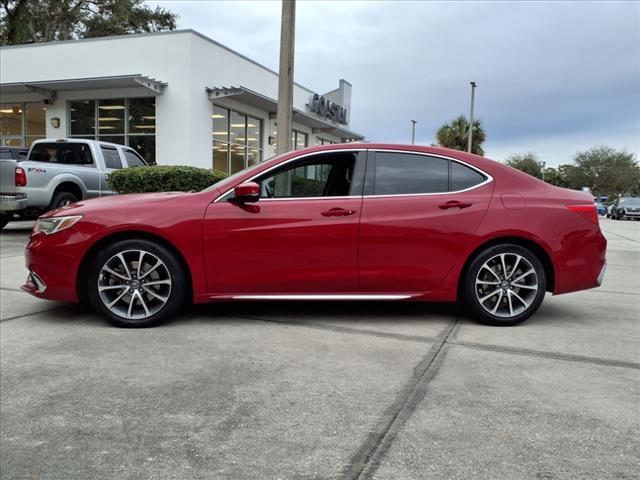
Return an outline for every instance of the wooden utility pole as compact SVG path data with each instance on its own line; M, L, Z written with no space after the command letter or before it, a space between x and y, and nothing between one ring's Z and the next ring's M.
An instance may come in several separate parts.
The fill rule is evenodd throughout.
M277 154L289 152L292 148L291 143L292 121L294 55L295 27L295 0L282 0L282 7L281 30L280 54L278 95L277 118Z

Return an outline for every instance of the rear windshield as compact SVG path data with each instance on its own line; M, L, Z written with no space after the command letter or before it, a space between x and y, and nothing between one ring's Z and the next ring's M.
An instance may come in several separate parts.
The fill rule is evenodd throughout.
M34 145L30 153L28 160L32 161L41 162L65 164L78 165L87 165L94 164L89 145L82 143L61 143L39 143Z

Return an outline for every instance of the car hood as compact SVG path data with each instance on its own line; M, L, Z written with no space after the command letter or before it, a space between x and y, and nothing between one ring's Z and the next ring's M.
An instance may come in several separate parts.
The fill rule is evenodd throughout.
M119 195L114 195L85 200L80 201L65 207L45 213L42 217L65 214L71 215L88 213L93 211L123 209L127 209L133 207L147 206L153 204L162 204L187 195L194 195L193 193L179 192L160 192L156 193L129 194Z

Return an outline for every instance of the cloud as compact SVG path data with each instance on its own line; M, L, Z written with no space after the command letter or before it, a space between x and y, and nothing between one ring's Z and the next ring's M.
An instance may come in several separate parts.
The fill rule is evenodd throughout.
M568 163L575 152L595 144L605 144L639 153L640 129L640 2L324 2L298 1L297 6L295 72L296 81L319 92L334 89L340 77L353 83L351 128L376 141L409 142L411 118L417 120L417 138L421 143L432 144L438 126L460 114L469 114L469 80L477 81L476 112L487 133L486 151L488 156L505 156L505 152L535 151L550 164ZM179 28L193 28L277 71L280 27L280 2L233 2L181 1L177 2L153 2L180 14Z

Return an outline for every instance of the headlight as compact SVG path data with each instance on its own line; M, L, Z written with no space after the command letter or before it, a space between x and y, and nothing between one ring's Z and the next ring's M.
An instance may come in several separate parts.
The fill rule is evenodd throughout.
M49 235L70 228L83 218L82 214L74 216L57 216L38 219L34 228L34 232L41 232Z

